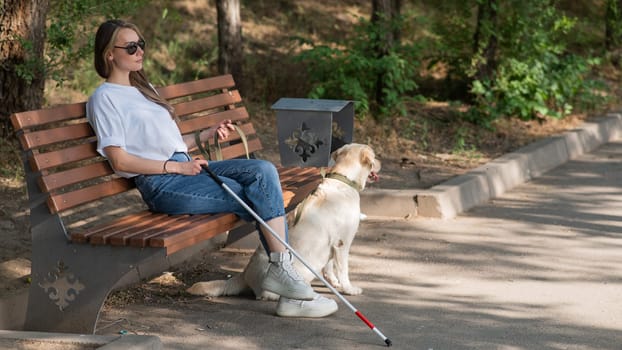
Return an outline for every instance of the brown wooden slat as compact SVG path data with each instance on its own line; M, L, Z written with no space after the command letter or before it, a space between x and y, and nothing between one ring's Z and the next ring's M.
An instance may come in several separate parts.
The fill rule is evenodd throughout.
M40 186L43 192L50 192L63 187L96 178L113 174L114 172L107 161L99 161L101 162L94 163L80 167L58 172L52 174L44 175L40 178Z
M184 134L190 133L199 130L205 129L218 124L222 121L228 119L232 120L233 122L248 119L249 117L247 110L243 106L235 109L222 111L204 116L198 117L180 122L179 125L180 131Z
M278 169L280 178L283 179L288 179L293 177L294 176L298 176L307 172L308 172L310 168L296 167L279 167Z
M281 182L282 188L293 189L297 188L302 185L304 185L310 181L322 180L322 175L315 173L309 173L307 174L295 175L291 174L281 178Z
M295 189L302 185L305 185L307 182L312 181L321 180L322 176L316 171L309 171L310 168L297 168L302 171L299 173L295 173L289 172L285 174L281 173L280 174L281 183L283 188L291 189Z
M230 159L238 157L246 157L246 152L243 143L238 143L238 144L227 146L222 147L222 154L224 159ZM249 153L252 153L262 149L260 141L258 138L252 140L248 140L248 145Z
M312 192L316 189L321 182L323 178L319 177L317 178L310 179L296 189L292 191L284 190L284 192L287 191L293 194L287 198L284 197L284 206L287 213L292 210L301 202Z
M11 115L11 121L15 130L19 130L23 129L55 122L79 118L85 116L85 110L86 102L79 103L63 105L50 108L17 113Z
M94 139L92 142L49 152L36 154L30 158L30 164L34 171L38 171L55 167L61 165L91 158L100 156L99 155L96 150L96 142Z
M195 236L202 231L212 230L214 226L225 227L229 227L240 219L235 215L231 213L220 213L222 214L204 215L197 215L198 220L194 221L192 227L188 227L180 228L155 236L150 239L150 246L155 247L164 247L180 241L184 241Z
M282 184L283 188L296 188L300 186L305 184L310 181L314 181L320 179L322 179L321 175L317 174L307 174L309 175L301 176L289 177L283 180L282 179Z
M171 99L188 96L194 94L216 90L226 89L234 87L235 83L231 75L222 75L220 76L212 77L189 82L181 83L164 87L157 88L159 94L166 99Z
M287 206L295 196L295 193L291 191L287 190L283 190L283 195L282 193L284 204L284 205L287 209Z
M247 123L239 126L243 133L247 138L247 139L252 140L254 135L256 135L256 131L251 123ZM232 131L227 139L219 141L222 142L220 143L227 142L236 141L241 139L240 135L236 131ZM210 143L213 144L214 139L209 139Z
M149 241L149 246L156 247L165 247L182 241L186 241L207 232L219 228L217 231L223 232L229 230L239 219L235 214L229 213L219 213L221 214L205 215L198 215L191 225L180 226L171 230L152 236Z
M114 220L103 225L91 228L89 230L72 232L71 235L71 240L76 243L88 243L93 236L107 231L115 229L119 227L124 227L130 225L135 222L149 216L153 215L153 213L146 211L141 211L141 212L130 214L121 218Z
M134 236L130 238L129 245L137 247L144 247L149 246L149 240L154 237L178 230L178 229L192 227L196 222L206 219L204 218L210 216L198 215L192 215L183 220L179 221L173 224L163 228L156 229L150 230Z
M175 105L175 111L177 115L181 117L187 115L199 112L204 112L213 109L219 108L241 102L242 100L238 90L230 91L216 95L206 97L186 102L182 102Z
M298 177L303 176L307 176L315 174L320 175L320 168L312 167L279 167L278 170L281 178L290 178L296 176Z
M246 135L247 139L253 139L253 138L256 134L256 132L252 124L248 123L239 126L243 133ZM221 140L220 143L224 143L233 141L237 141L241 139L237 132L231 132L228 138L224 140ZM214 140L215 139L211 138L205 141L209 142L209 144L214 145Z
M193 230L196 230L193 235L189 235L188 239L183 240L179 239L174 242L164 243L166 248L166 255L170 255L180 250L209 239L233 229L240 225L240 221L234 214L227 214L227 216L233 216L234 220L230 222L224 218L220 220L206 223L205 226L197 227L198 228L192 227ZM158 247L159 245L158 238L152 240L152 247Z
M82 204L84 204L113 195L124 192L134 187L133 181L123 178L117 178L107 182L102 183L67 193L53 195L48 198L48 206L52 213L58 213Z
M94 136L93 130L87 122L76 124L39 131L32 132L19 135L19 139L24 149L27 150L47 145Z
M164 219L169 216L161 213L153 213L147 211L148 215L144 215L133 220L125 222L123 225L118 225L110 226L94 234L90 234L88 241L94 245L102 245L111 243L111 237L118 235L127 234L128 231L132 233L134 229L139 229L149 227L152 222Z
M148 219L151 221L136 227L130 228L123 232L119 232L110 237L109 242L111 245L120 246L126 246L130 245L130 240L134 237L156 231L166 229L171 226L183 222L187 221L190 215L175 215L159 214L165 216L158 219L154 217Z

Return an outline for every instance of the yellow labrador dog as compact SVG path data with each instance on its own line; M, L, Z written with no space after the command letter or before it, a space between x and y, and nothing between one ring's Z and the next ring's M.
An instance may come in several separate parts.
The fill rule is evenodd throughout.
M351 284L348 269L348 258L351 245L359 226L361 216L359 192L364 189L368 180L376 182L381 165L370 146L359 144L348 144L335 151L331 155L334 165L315 191L310 195L296 208L294 222L289 231L290 244L316 272L322 273L331 285L345 294L358 295L362 293L362 289ZM269 264L267 255L263 247L259 246L242 273L227 280L218 280L196 283L188 289L189 293L196 295L218 296L237 295L250 288L258 299L277 300L279 296L260 288ZM316 277L302 263L295 259L294 265L298 271L309 283Z

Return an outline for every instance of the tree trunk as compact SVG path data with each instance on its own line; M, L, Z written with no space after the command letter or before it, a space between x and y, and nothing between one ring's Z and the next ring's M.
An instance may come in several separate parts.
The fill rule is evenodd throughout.
M0 13L0 102L0 137L5 138L12 134L9 117L11 113L40 108L43 102L44 82L43 54L46 30L45 21L49 4L48 0L3 0L3 9Z
M219 45L218 64L218 69L220 74L232 74L240 91L244 91L243 70L243 55L242 28L240 16L240 0L217 0L218 40Z
M606 4L605 23L605 47L607 52L613 53L620 49L620 44L622 41L622 0L607 0ZM615 54L614 60L614 64L618 65L619 57Z
M475 69L474 80L478 80L482 81L491 79L496 69L497 64L496 60L497 42L498 4L497 0L484 0L479 2L477 16L476 28L473 39L473 49L475 61Z
M607 51L611 51L614 45L614 30L616 22L618 9L617 5L618 1L616 0L607 0L606 4L605 21L605 47Z
M376 57L379 59L389 54L400 37L400 30L394 25L400 14L401 6L401 0L372 0L372 8L371 21L375 28L378 28L381 35L373 45ZM385 73L381 71L377 74L375 93L375 98L377 106L384 106L384 101Z

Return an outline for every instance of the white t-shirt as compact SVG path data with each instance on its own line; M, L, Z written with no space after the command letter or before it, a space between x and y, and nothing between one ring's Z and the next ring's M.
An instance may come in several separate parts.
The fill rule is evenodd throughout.
M165 108L149 100L135 87L116 84L105 82L98 87L88 100L86 110L88 120L94 129L98 140L97 151L105 157L104 148L108 146L118 146L131 154L142 158L156 160L168 160L174 152L187 152L187 148L177 125ZM117 171L118 175L125 177L132 177L138 174L128 173Z

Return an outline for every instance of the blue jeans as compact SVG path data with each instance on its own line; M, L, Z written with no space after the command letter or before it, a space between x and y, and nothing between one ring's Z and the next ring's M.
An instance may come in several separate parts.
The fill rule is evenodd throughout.
M227 191L214 181L206 171L202 170L198 175L191 176L175 174L139 175L134 178L135 183L145 202L151 211L172 214L210 214L228 212L234 213L245 221L254 221L253 217ZM273 164L267 161L255 159L231 159L220 161L209 161L209 168L261 218L266 221L285 215L282 191L277 170ZM185 153L177 152L171 157L171 161L185 162L190 161L190 157ZM256 224L264 247L269 254L267 245L258 224Z

